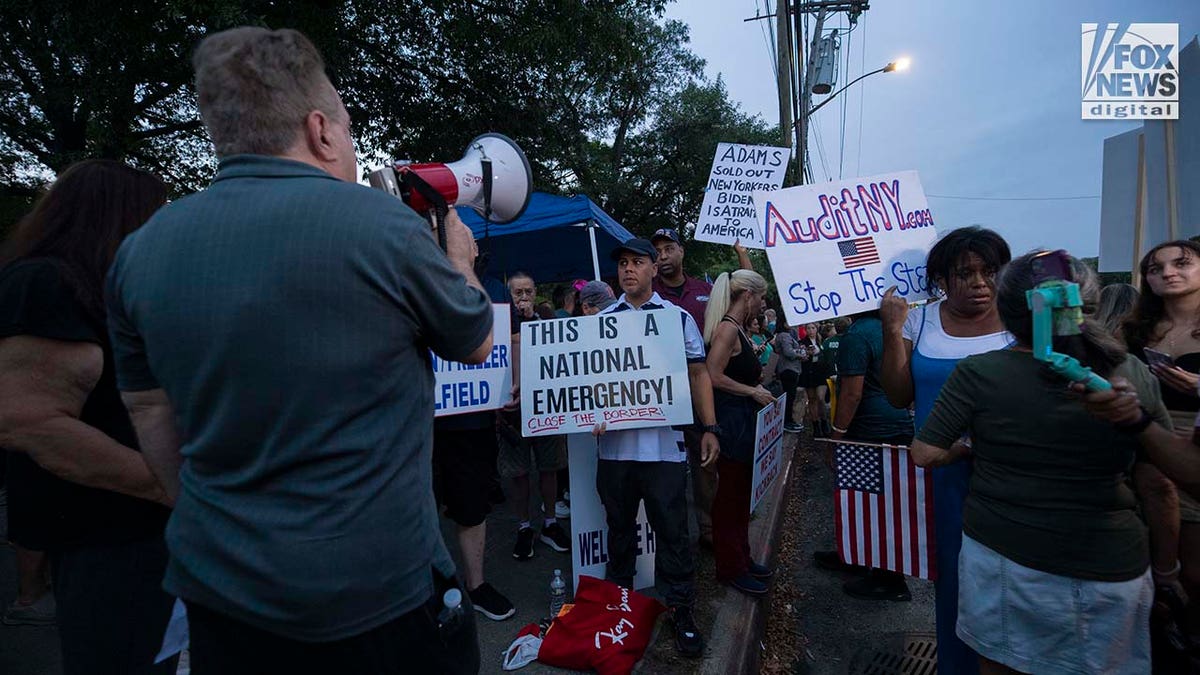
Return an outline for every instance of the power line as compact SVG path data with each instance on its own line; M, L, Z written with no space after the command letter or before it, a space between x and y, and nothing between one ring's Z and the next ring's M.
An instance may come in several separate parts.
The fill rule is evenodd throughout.
M985 201L1061 201L1078 200L1101 199L1100 195L1067 196L1055 197L998 197L976 196L942 195L926 193L927 197L958 200Z
M865 87L859 87L860 101L859 124L855 171L855 175L862 175L861 170L861 157L863 130L863 121L864 105ZM860 50L861 54L860 63L860 77L865 71L865 63L867 48L867 32L865 28L867 17L863 16L862 21L863 33L860 40Z
M843 97L840 103L841 113L839 148L839 166L838 168L839 180L844 177L844 161L846 136L845 132L846 126L846 121L847 97ZM848 77L849 73L852 44L853 38L848 36L854 31L853 27L847 34L846 41L845 62L844 77Z

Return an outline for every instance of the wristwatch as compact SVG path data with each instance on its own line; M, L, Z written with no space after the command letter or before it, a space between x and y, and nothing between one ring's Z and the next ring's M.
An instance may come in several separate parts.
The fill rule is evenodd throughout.
M701 431L705 433L711 433L718 436L721 434L722 430L720 426L716 424L710 425L701 425Z

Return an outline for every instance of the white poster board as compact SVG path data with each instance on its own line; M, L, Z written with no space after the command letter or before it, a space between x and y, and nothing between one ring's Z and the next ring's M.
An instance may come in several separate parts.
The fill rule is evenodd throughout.
M512 370L510 362L511 346L511 312L509 304L494 304L493 347L490 357L482 363L473 365L439 359L436 354L430 353L435 377L434 403L436 417L499 409L509 400L512 387Z
M754 192L779 190L782 184L791 152L790 148L718 143L694 236L696 240L732 245L737 240L746 248L764 248L761 222L756 215L753 197Z
M524 437L589 432L599 423L607 423L609 431L639 428L691 424L693 416L680 310L670 309L625 312L522 323L520 367L522 430Z
M893 285L910 303L927 298L925 260L938 235L917 172L903 172L788 188L773 192L755 192L755 202L763 205L759 213L764 231L764 243L789 325L799 325L877 309L884 292Z
M772 403L761 409L757 414L750 512L753 513L760 500L778 478L781 464L786 404L786 395L782 395Z
M597 444L596 438L590 434L572 434L567 436L571 500L572 572L576 589L581 575L605 578L605 566L608 561L608 534L605 511L596 490ZM654 562L656 546L655 535L648 524L643 503L639 508L637 520L637 554L634 590L654 586Z

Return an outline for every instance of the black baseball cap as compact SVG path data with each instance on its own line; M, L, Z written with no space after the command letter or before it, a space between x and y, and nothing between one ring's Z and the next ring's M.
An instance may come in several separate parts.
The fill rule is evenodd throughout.
M668 228L660 228L651 236L651 242L652 242L660 238L666 238L681 246L682 246L682 242L680 236L676 230Z
M613 249L610 255L611 259L616 260L620 257L621 253L627 251L640 255L649 257L652 262L656 262L658 254L651 242L643 238L632 238L627 240Z

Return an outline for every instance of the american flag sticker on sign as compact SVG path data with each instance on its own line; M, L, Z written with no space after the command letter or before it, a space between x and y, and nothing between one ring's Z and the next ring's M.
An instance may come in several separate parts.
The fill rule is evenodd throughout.
M838 247L846 269L854 269L881 262L881 259L873 238L868 236L851 240L839 242Z
M930 473L913 464L906 447L840 442L836 446L835 534L840 557L848 564L889 570L920 578L936 579L932 482Z

